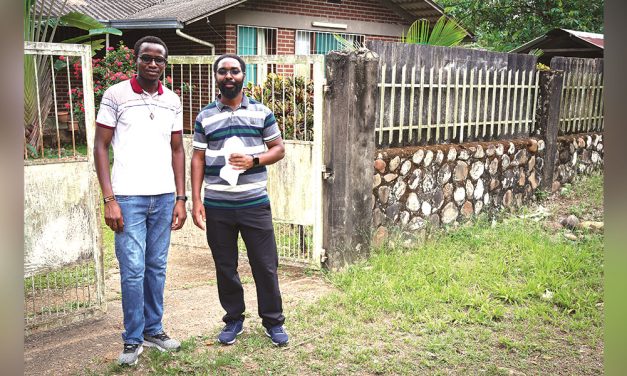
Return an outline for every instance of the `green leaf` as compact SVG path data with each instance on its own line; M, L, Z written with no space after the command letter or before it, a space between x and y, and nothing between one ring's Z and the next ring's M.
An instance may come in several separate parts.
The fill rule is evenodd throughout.
M105 25L104 25L92 17L78 12L70 12L59 19L64 25L78 28L84 30L98 29L105 28Z
M95 35L110 34L119 36L122 35L122 31L116 28L106 27L104 28L90 29L89 32L90 35Z

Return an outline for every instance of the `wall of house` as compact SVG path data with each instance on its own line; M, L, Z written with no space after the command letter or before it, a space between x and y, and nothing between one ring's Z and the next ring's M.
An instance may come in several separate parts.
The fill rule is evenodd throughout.
M535 199L535 193L540 187L545 156L545 142L540 139L525 139L521 140L471 143L452 145L437 145L420 147L379 149L374 164L373 199L373 227L380 233L387 231L390 226L399 226L411 231L419 231L429 226L452 225L466 220L478 214L516 208ZM603 136L599 134L585 134L560 137L556 163L555 181L552 185L553 192L580 174L588 174L603 167Z

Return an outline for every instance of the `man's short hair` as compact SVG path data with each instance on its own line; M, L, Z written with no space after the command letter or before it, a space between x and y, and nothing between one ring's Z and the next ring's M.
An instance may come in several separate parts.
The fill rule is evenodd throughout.
M226 58L231 58L237 60L240 64L242 72L246 73L246 64L243 59L239 56L235 54L224 54L220 56L214 61L213 68L213 72L215 73L217 72L217 68L220 61Z
M145 36L141 38L135 43L134 48L135 57L138 58L141 46L144 43L153 43L158 44L164 47L165 51L165 56L163 57L167 58L168 56L168 49L164 41L158 37L154 36Z

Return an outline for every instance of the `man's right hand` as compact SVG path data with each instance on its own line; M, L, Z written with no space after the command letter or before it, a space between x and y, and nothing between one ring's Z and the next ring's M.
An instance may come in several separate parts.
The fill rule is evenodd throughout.
M195 225L199 228L203 230L205 230L205 221L206 223L205 210L204 205L199 201L194 201L193 203L192 214L192 218Z
M121 210L117 201L113 200L108 202L104 204L105 217L105 221L108 227L112 229L114 232L119 233L123 232L124 222Z

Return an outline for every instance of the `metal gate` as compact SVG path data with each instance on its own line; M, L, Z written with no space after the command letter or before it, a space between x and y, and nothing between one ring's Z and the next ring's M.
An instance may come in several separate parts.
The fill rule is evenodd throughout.
M268 188L272 209L280 263L304 265L319 268L324 254L322 247L322 129L324 70L324 55L258 55L243 57L247 64L247 75L255 74L245 86L246 95L253 97L273 110L284 139L286 154L284 159L276 164L268 167ZM216 56L169 56L168 63L162 82L180 95L184 111L184 127L186 135L194 132L194 119L200 110L215 99L217 90L212 69Z
M99 191L93 163L93 143L95 123L91 52L90 46L80 45L24 42L25 74L24 80L25 92L25 128L24 151L24 319L26 332L62 325L105 310L102 241L99 210ZM78 127L74 127L76 119L72 110L84 107L84 119ZM84 94L83 99L72 99L71 91L79 88ZM70 121L61 119L67 102L70 110ZM70 75L70 64L74 64ZM26 115L29 111L33 116Z

